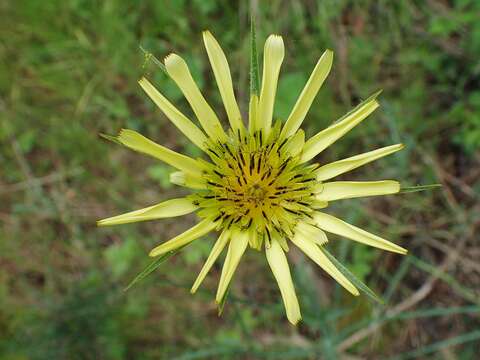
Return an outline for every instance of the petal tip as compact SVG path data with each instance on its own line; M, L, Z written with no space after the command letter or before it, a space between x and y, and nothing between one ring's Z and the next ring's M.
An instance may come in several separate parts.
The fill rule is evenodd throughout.
M378 90L373 94L370 96L369 100L375 100L383 91L383 89L380 89Z
M167 68L174 66L177 66L183 63L184 63L183 59L178 55L175 53L169 53L164 59L164 63Z
M301 316L300 317L290 318L288 318L289 322L294 326L297 326L302 319Z
M158 251L155 249L151 250L149 253L149 257L155 257L159 255Z
M283 56L284 50L284 44L282 36L275 34L271 34L267 39L265 45L266 48L270 48L272 52L273 51L277 51L279 52L281 56Z
M332 61L334 56L334 51L330 49L326 49L324 53L324 55L329 59L327 60Z
M270 34L268 38L267 37L267 41L270 40L282 40L283 42L283 39L281 35L277 34Z

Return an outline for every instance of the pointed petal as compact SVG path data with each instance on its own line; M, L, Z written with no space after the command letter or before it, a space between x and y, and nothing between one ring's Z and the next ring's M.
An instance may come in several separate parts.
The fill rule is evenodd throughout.
M404 148L404 144L396 144L389 146L385 147L337 161L327 164L317 169L315 172L317 176L317 180L322 181L330 179L366 164L373 161L398 151Z
M266 257L280 290L284 304L288 320L295 325L301 318L300 308L291 276L287 259L281 246L275 238L271 243L270 247L266 247Z
M324 231L320 229L317 227L305 222L299 222L296 227L295 229L295 233L300 233L302 237L306 238L314 242L319 245L323 245L327 243L328 239Z
M177 171L170 174L169 179L172 184L194 189L200 189L204 190L209 188L204 177L192 175L181 171Z
M218 288L216 296L216 302L220 303L225 293L242 256L245 251L248 244L249 237L247 232L237 230L232 233L226 258L223 266Z
M223 250L228 241L230 237L230 231L226 230L222 232L222 233L215 243L204 265L201 270L190 291L192 294L196 292L198 288L201 284L213 265L216 260Z
M202 170L197 161L187 156L178 153L154 142L133 130L122 129L117 138L119 142L133 150L152 156L180 170L190 173L200 175Z
M284 55L284 45L282 37L277 35L270 35L266 41L264 49L264 59L263 66L262 85L259 99L258 112L258 126L254 130L264 129L267 136L270 131L273 113L274 104L279 74Z
M181 216L195 211L198 207L193 205L192 201L186 198L179 198L177 199L171 199L155 205L141 209L101 220L97 222L97 226L108 226L157 219Z
M326 50L318 61L309 79L290 114L282 130L280 137L282 139L286 138L294 134L298 130L310 108L312 103L316 96L320 88L327 77L332 66L333 58L333 52L330 50Z
M139 83L142 88L152 100L162 111L167 117L187 138L201 149L205 150L207 139L204 133L183 114L160 93L145 77L139 80Z
M298 155L302 150L303 147L305 143L305 135L304 131L300 129L289 139L285 145L282 150L289 154L289 156L294 157Z
M321 250L321 247L320 247L312 241L300 235L298 237L297 235L292 238L292 242L298 247L309 257L318 265L338 282L342 286L351 293L356 296L358 296L359 292L351 282L341 273Z
M219 44L212 34L208 31L203 31L203 38L205 46L220 93L231 127L235 132L239 129L243 129L242 118L240 112L234 93L229 65L225 55Z
M367 245L385 250L402 254L406 254L407 250L399 246L380 237L365 231L330 215L323 213L315 213L314 219L319 227L325 231L349 238L350 239Z
M379 105L374 96L373 96L363 102L353 110L340 119L332 125L318 133L307 141L303 149L301 161L305 162L311 159L321 152L363 120L375 110Z
M400 189L400 185L399 182L391 180L386 180L382 181L368 181L364 182L344 181L332 182L324 183L322 191L316 195L316 199L322 201L330 201L351 198L391 194L398 193Z
M226 135L217 116L205 99L198 88L191 74L185 61L179 56L175 54L170 54L165 59L165 65L167 72L179 87L192 108L196 116L204 129L209 136L214 139L223 141L226 139Z
M252 133L259 127L258 122L258 102L259 100L257 95L253 95L250 97L249 108L249 128L251 133Z
M183 246L200 237L206 234L215 228L218 224L215 222L213 222L209 219L205 219L196 225L181 234L170 240L158 246L151 250L149 256L153 257L161 255L178 248Z

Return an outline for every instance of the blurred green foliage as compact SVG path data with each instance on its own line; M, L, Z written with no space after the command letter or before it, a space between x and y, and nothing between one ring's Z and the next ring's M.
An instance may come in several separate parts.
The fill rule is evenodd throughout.
M442 182L445 190L335 203L331 212L409 248L414 257L403 258L332 237L329 247L353 272L387 300L385 308L369 302L368 298L351 298L306 259L294 253L291 258L304 319L297 329L286 322L278 290L262 254L250 251L242 261L222 317L218 319L213 301L220 265L216 266L197 295L191 296L188 291L212 244L212 239L199 240L161 265L155 273L125 293L122 288L148 263L148 249L193 224L194 217L120 226L111 229L95 228L96 219L149 205L186 192L166 181L170 168L98 138L99 133L113 134L123 127L135 129L171 148L198 156L198 150L186 142L135 84L147 72L161 91L190 117L192 113L180 92L152 62L146 62L140 45L161 59L174 50L186 59L202 91L221 117L226 118L201 40L201 30L210 29L226 51L243 113L248 103L249 38L249 2L192 1L48 0L5 0L0 3L0 349L1 359L174 359L250 358L332 359L349 354L367 358L455 358L472 359L479 342L479 252L474 233L478 227L480 120L480 3L474 0L426 1L283 1L255 2L259 50L268 33L282 33L287 47L279 85L275 115L284 121L318 58L326 47L335 50L334 68L312 107L304 126L310 135L334 121L362 99L382 87L381 109L318 159L327 162L396 142L408 145L404 151L348 175L356 179L398 178L406 185ZM412 295L432 278L438 278L423 300L395 315L388 311ZM381 331L348 344L351 335L380 323ZM458 249L462 261L443 267L445 258Z

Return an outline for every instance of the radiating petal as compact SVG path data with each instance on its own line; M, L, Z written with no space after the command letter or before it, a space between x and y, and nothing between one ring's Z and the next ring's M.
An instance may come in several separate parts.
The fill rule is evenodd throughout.
M253 95L250 97L249 106L249 128L252 132L259 127L258 122L258 102L259 100L257 95Z
M234 94L231 75L229 65L226 57L218 42L209 31L203 31L203 38L205 46L220 93L231 126L234 131L238 129L243 129L243 124L239 108Z
M327 180L354 169L373 161L398 151L404 148L404 144L397 144L381 148L368 152L357 155L344 159L327 164L319 168L315 171L318 181L323 181Z
M319 246L311 240L300 235L297 235L292 238L292 242L298 247L309 257L318 265L338 282L342 286L351 293L356 296L358 296L359 292L351 282L341 273L321 250Z
M226 140L226 135L217 116L205 99L196 84L191 74L185 61L179 56L175 54L171 54L165 58L165 65L167 72L179 87L192 108L196 116L209 137L223 141Z
M288 320L295 325L301 319L301 315L298 301L292 280L287 259L281 246L275 238L271 243L270 247L266 247L266 254L267 260L271 268L273 274L278 284L282 296Z
M123 214L101 220L97 222L97 226L106 226L130 223L163 218L175 217L185 215L194 211L199 207L194 205L191 200L184 198L178 198L165 201L161 203L148 207Z
M332 125L318 133L307 141L304 146L301 161L305 162L311 159L321 152L345 134L369 115L376 109L379 105L374 96L373 96L363 102Z
M333 58L333 52L330 50L326 50L322 55L318 61L309 79L301 93L284 126L281 133L280 138L283 139L293 135L298 130L310 108L312 103L316 96L320 88L327 77L332 66Z
M216 296L216 302L220 303L226 291L243 254L245 251L248 244L249 237L248 232L242 231L234 231L231 236L228 250L223 267Z
M200 175L202 171L200 164L195 160L187 156L178 153L154 142L135 131L126 129L122 129L116 139L125 146L129 147L133 150L152 156L178 169L192 174L196 174Z
M327 243L328 239L324 231L317 227L305 222L300 222L296 225L295 229L295 233L299 233L304 237L314 242L319 245L323 245Z
M263 66L262 85L260 93L258 108L258 114L257 118L258 124L253 130L264 129L267 135L270 131L273 113L274 104L279 74L284 55L284 45L282 37L277 35L270 35L266 41L264 49L264 57Z
M220 236L215 243L206 261L192 287L190 290L192 294L196 292L198 288L201 284L213 265L216 260L223 250L228 241L230 237L230 231L224 230Z
M332 182L324 183L322 191L316 194L316 199L323 201L330 201L351 198L391 194L398 193L400 189L400 185L399 182L391 180L386 180L382 181L368 181L364 182L344 181Z
M151 250L149 256L153 257L161 255L178 248L183 246L200 237L206 234L215 228L219 223L213 222L209 219L205 219L196 225L181 234L170 240L158 246Z
M282 150L283 150L290 155L288 156L294 157L298 155L302 150L303 147L305 143L305 135L304 131L300 129L290 138L284 146Z
M177 185L186 187L194 189L204 190L208 188L208 185L204 177L200 176L196 176L180 171L170 173L169 178L170 182Z
M349 239L385 250L402 254L406 254L407 250L376 235L372 234L325 213L315 213L314 219L319 227L325 231L349 238Z
M160 93L145 77L139 80L139 83L142 88L152 100L178 129L192 142L205 151L207 139L204 133L183 114Z

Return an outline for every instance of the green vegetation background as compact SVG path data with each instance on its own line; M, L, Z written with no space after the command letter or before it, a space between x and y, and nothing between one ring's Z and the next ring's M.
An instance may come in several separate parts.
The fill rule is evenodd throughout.
M226 118L201 40L201 31L209 28L221 43L229 59L239 100L244 110L248 100L249 2L206 1L34 0L2 0L0 10L0 358L11 360L36 359L285 359L386 359L474 359L480 345L480 249L479 245L480 107L480 3L474 0L382 1L254 1L260 50L268 33L283 34L287 55L282 69L275 114L284 120L324 48L335 50L334 67L304 123L308 135L326 126L380 87L383 91L380 110L317 159L322 163L397 142L407 144L402 152L350 173L349 179L400 179L404 185L443 183L441 190L342 202L331 208L332 213L409 248L410 256L401 257L332 237L328 247L387 302L384 307L370 302L366 297L352 298L306 258L293 250L290 255L304 320L297 328L286 322L279 292L262 254L251 251L243 258L222 318L217 316L213 299L221 267L218 263L197 295L191 296L188 291L208 252L214 238L201 239L161 266L155 273L127 293L121 290L148 262L148 250L194 223L194 217L103 228L94 226L97 219L139 208L186 192L167 183L168 167L101 139L99 133L114 134L123 127L132 128L178 151L197 153L142 92L135 81L146 72L164 94L188 114L192 114L177 88L153 64L146 64L140 45L161 59L173 50L186 58L207 100Z

